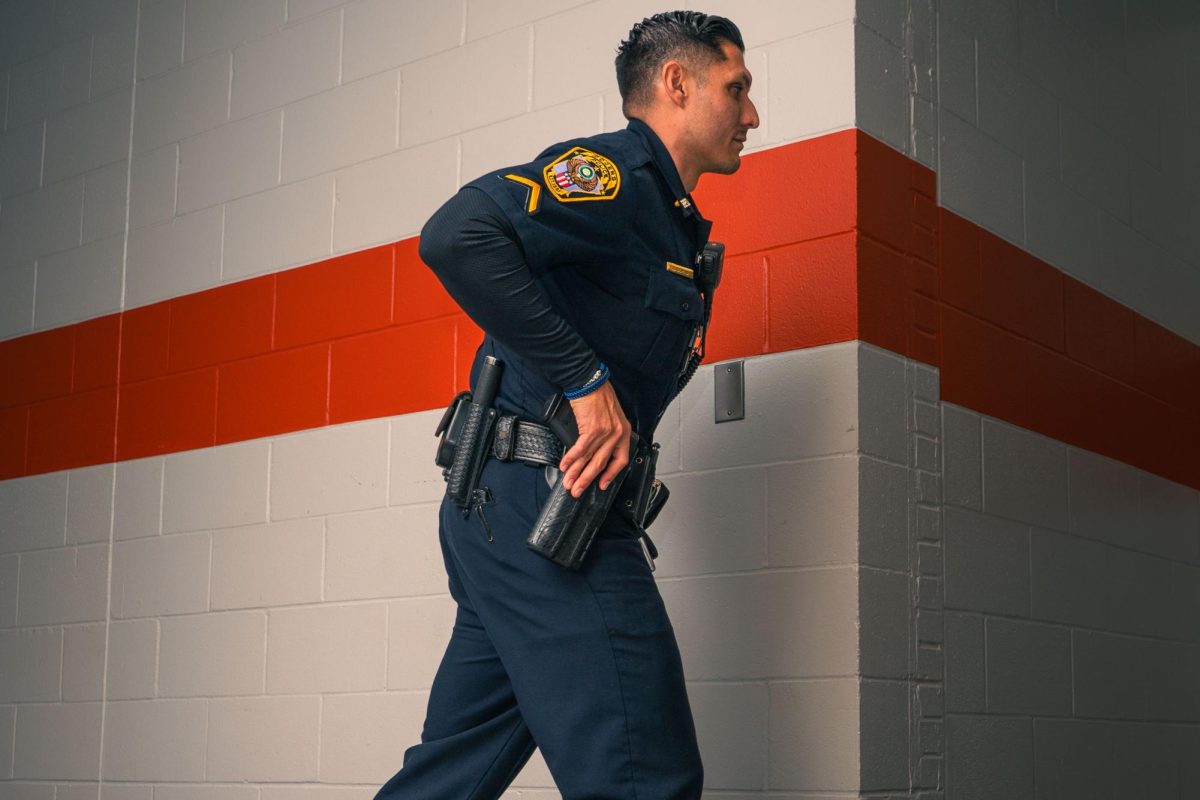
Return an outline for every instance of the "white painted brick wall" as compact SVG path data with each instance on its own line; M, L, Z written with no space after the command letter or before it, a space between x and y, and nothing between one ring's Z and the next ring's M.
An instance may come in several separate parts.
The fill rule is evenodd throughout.
M232 281L258 274L273 272L275 267L308 263L329 255L331 250L335 183L332 175L322 175L314 178L282 186L235 200L226 205L225 229L222 256L222 279Z
M187 452L166 460L163 483L163 533L169 533L266 521L269 454L268 443L259 439Z
M85 244L98 239L124 235L126 196L128 181L128 162L123 159L85 174L83 214L83 231L82 240Z
M122 269L125 242L123 236L118 235L38 259L37 284L40 288L36 295L34 309L34 325L39 328L48 328L83 320L101 313L119 310L121 305Z
M43 181L50 183L124 158L127 153L129 136L131 93L124 88L51 117L47 119L43 173Z
M272 111L232 122L186 140L180 145L179 158L177 213L183 214L272 187L278 182L281 141L282 111Z
M219 282L224 208L215 206L175 218L167 223L132 231L127 244L125 295L126 305L141 305L209 287Z

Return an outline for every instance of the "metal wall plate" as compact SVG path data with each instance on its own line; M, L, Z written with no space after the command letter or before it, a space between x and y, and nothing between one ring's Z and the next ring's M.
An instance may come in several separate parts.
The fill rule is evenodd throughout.
M745 414L744 403L744 360L720 363L714 367L714 398L715 406L714 421L718 423L744 419Z

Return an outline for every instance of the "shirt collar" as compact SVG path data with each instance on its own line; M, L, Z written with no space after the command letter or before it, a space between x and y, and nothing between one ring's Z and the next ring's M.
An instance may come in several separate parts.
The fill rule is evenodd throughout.
M687 191L685 190L672 156L657 134L648 124L637 118L630 118L627 128L641 136L647 145L653 159L675 197L676 206L682 206L686 217L693 215L698 219L703 219Z

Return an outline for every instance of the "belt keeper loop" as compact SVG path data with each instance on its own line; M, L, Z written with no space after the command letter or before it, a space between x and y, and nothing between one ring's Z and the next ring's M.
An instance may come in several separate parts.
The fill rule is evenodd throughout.
M508 462L512 460L514 446L516 415L503 415L497 421L493 450L493 454L499 461Z

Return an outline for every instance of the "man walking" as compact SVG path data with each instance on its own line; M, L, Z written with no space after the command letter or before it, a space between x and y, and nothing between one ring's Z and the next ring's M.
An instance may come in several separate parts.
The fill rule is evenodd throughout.
M526 544L557 477L575 498L606 489L653 458L649 445L663 411L699 361L715 283L703 257L710 228L689 197L701 173L736 171L748 129L758 126L740 32L728 19L688 10L655 15L635 25L615 58L627 129L554 145L529 164L498 170L470 182L442 207L422 230L420 255L486 335L471 372L478 400L481 373L499 377L492 403L497 413L469 500L446 498L440 514L440 540L458 617L431 692L421 743L406 751L402 769L380 789L375 800L469 800L498 798L538 746L565 800L681 800L701 797L702 771L676 640L654 580L640 521L618 493L579 569L564 568ZM579 436L564 454L539 426L547 400L558 396L571 405Z

